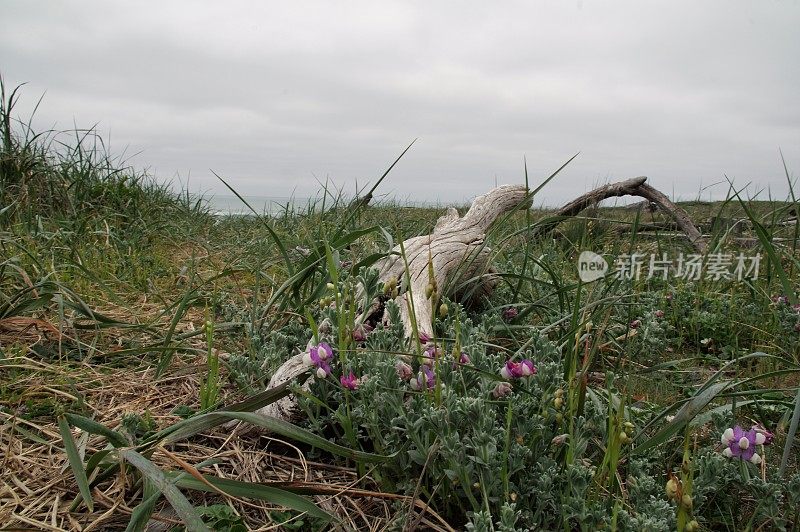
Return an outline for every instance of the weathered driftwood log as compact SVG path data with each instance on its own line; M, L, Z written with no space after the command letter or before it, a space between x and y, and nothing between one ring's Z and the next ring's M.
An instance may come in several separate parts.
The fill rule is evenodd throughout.
M501 216L518 208L530 206L530 196L525 186L500 186L475 199L467 213L461 218L453 207L438 220L431 234L408 239L403 244L404 257L398 244L391 253L375 264L382 282L395 282L400 289L395 301L399 306L406 336L412 336L412 310L416 320L416 327L420 334L433 335L433 319L438 299L443 296L453 299L469 298L490 293L496 281L489 262L490 250L485 244L485 235L491 225Z
M642 176L615 183L608 184L595 189L577 198L559 209L549 221L537 227L535 231L535 236L541 236L553 230L564 219L575 216L586 208L610 197L619 197L628 195L641 197L657 205L660 209L673 218L680 229L685 233L693 247L700 253L706 252L707 243L686 212L671 201L663 194L646 183L646 177Z
M507 185L498 187L475 199L467 213L461 218L453 207L438 220L431 234L410 238L394 248L391 253L374 265L380 272L380 282L394 282L399 288L395 301L399 307L406 336L411 337L414 331L412 316L418 333L433 336L433 321L439 298L446 297L456 300L487 295L492 291L497 281L490 263L490 250L485 243L486 232L498 218L519 208L529 208L531 199L528 189L520 185ZM542 236L553 230L560 222L609 197L629 195L640 196L656 204L674 219L698 251L704 251L706 245L701 235L684 211L665 196L645 183L647 177L638 177L630 180L609 184L587 193L559 209L554 217L538 227L533 236ZM271 378L268 387L271 388L295 378L308 369L303 360L303 354L297 354L282 365ZM296 401L291 395L257 411L262 415L290 419L295 414ZM372 307L364 310L360 320L382 318L385 303L377 300Z

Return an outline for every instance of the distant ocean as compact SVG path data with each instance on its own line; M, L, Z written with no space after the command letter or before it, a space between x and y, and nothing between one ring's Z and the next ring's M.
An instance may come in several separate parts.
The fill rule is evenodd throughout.
M306 212L311 204L311 198L268 196L242 196L257 214L272 215L281 214L288 210L290 212ZM249 215L253 212L244 202L234 195L210 195L206 197L212 213L219 216L232 215Z
M312 205L317 209L321 209L323 205L322 198L243 195L243 197L256 213L271 216L286 213L306 213ZM237 216L252 214L252 210L240 199L233 195L210 194L205 197L212 213L218 216L232 215ZM410 207L440 207L442 204L431 202L416 202L408 200L404 201L396 201L397 204ZM378 204L384 200L378 199L373 203ZM327 201L329 205L332 201L330 198Z

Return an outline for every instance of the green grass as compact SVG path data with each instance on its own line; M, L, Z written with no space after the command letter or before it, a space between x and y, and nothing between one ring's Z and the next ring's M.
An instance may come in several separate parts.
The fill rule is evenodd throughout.
M530 229L549 215L545 209L522 210L504 219L486 238L501 280L491 298L471 307L448 301L449 312L436 321L437 345L449 357L464 349L472 360L464 367L437 362L435 394L413 393L393 373L397 355L407 355L416 367L421 346L407 345L396 326L379 327L363 345L351 341L357 281L368 284L367 268L401 239L430 232L443 209L408 208L388 202L354 210L346 199L326 191L306 210L272 217L212 217L202 199L179 194L107 153L94 131L36 133L13 113L20 92L3 89L0 123L0 417L9 473L34 493L43 486L17 459L25 446L37 446L35 466L62 478L56 503L28 517L72 528L68 513L85 527L110 507L93 489L108 490L134 512L112 511L105 525L139 527L170 503L186 524L212 520L251 525L290 519L322 527L339 520L357 528L371 521L394 526L445 519L458 529L470 523L474 530L541 528L691 529L693 519L706 529L800 528L797 512L800 481L796 435L800 405L800 313L774 295L795 298L798 285L797 222L780 225L796 202L729 197L727 201L684 204L694 221L711 235L711 249L762 254L762 276L752 283L663 280L577 282L576 255L589 248L612 258L633 252L691 253L682 237L669 229L637 230L666 220L660 215L615 206L588 210L545 239L529 239ZM371 375L356 392L343 391L337 380L317 381L301 400L306 416L299 426L269 426L284 439L273 455L321 463L319 481L337 485L340 472L368 474L350 487L400 498L366 517L353 505L335 515L308 497L327 492L318 484L287 484L236 469L235 456L216 452L230 432L218 427L231 418L252 421L248 413L289 391L260 392L274 369L308 342L314 326L327 318L340 367ZM776 433L763 470L720 457L719 436L724 427L755 422ZM493 398L498 369L507 358L533 358L540 374L516 385L511 397ZM663 487L672 475L694 499L691 507L666 499ZM38 500L32 494L0 506L0 516L7 520ZM433 513L413 514L412 495L429 504ZM239 448L264 448L258 440L243 439ZM518 309L515 319L501 320L503 309ZM724 220L740 221L741 233ZM270 501L289 510L275 513ZM333 297L337 308L319 303Z

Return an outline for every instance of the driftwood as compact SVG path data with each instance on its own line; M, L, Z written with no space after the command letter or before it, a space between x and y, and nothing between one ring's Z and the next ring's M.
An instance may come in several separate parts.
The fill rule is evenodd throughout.
M490 263L490 250L485 244L485 236L491 225L500 217L520 208L528 208L532 200L526 186L508 185L498 187L475 199L467 213L462 218L452 207L438 220L431 234L410 238L374 265L380 273L380 282L398 286L398 292L394 299L399 307L406 337L412 337L415 331L421 335L433 336L433 320L441 297L459 300L489 295L497 281ZM557 210L556 216L539 225L533 236L542 237L554 229L560 222L609 197L632 195L640 196L653 203L672 217L694 247L702 253L706 247L705 241L686 213L661 193L645 183L645 176L599 187ZM267 387L271 388L295 378L308 369L301 353L292 357L279 368L272 377ZM296 404L292 395L259 410L259 414L287 419L294 417ZM385 301L379 300L363 311L358 321L383 319ZM323 323L320 327L323 335L327 324Z
M588 207L610 197L618 197L630 195L642 197L658 206L658 208L673 218L677 225L688 238L693 247L700 253L705 253L707 243L686 212L671 201L663 194L646 183L646 177L642 176L624 181L608 184L593 190L581 196L559 209L551 219L537 227L535 231L535 236L541 236L550 232L563 220L576 215Z

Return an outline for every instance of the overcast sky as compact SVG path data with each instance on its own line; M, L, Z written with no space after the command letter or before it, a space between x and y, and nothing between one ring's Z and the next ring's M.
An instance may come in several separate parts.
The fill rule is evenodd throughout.
M242 194L308 196L326 179L348 191L377 177L411 140L419 139L379 190L402 198L463 201L498 184L524 182L523 157L527 157L531 183L546 177L576 152L582 153L537 197L537 203L558 204L604 181L647 175L654 186L675 197L692 198L726 176L782 198L788 189L778 149L782 149L792 176L800 174L800 3L793 1L700 1L354 2L54 2L5 0L0 38L0 70L8 86L28 81L19 110L29 109L45 91L37 123L62 128L97 124L116 152L138 153L133 162L152 171L161 181L188 181L193 191L225 192L210 170L227 178ZM703 191L703 197L725 195L726 184Z

